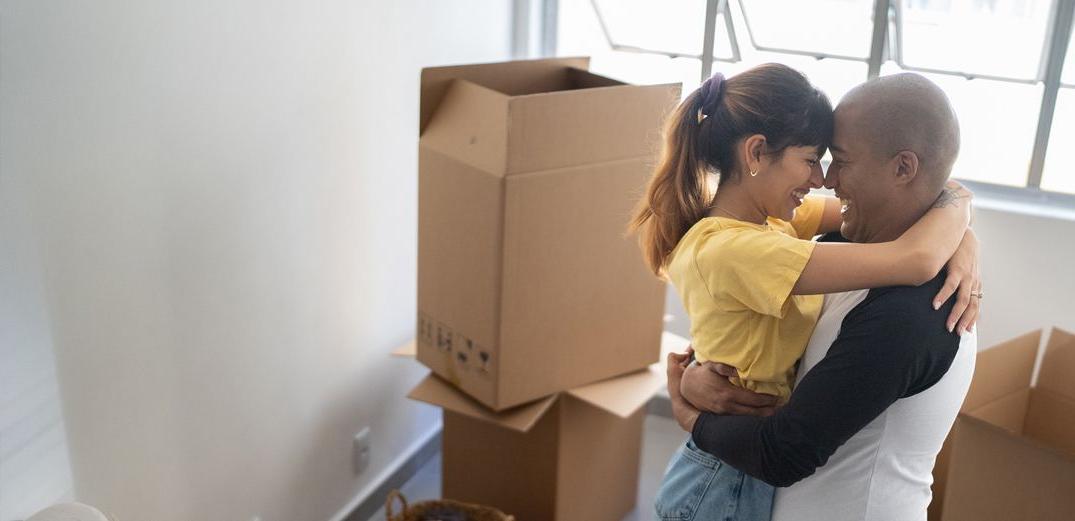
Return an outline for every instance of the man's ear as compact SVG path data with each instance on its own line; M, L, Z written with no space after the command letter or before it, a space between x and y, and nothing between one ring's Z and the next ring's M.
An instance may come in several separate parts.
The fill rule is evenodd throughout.
M893 168L896 176L896 185L905 185L909 184L916 178L919 167L919 158L915 152L908 150L903 150L898 152L892 159Z

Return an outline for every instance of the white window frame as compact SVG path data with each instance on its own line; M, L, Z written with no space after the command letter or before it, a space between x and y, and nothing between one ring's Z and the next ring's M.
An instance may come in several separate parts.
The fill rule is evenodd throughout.
M967 78L1027 84L1043 84L1043 92L1035 138L1025 184L1021 188L977 181L962 181L978 193L1020 205L1056 207L1065 211L1075 209L1075 195L1041 190L1041 182L1059 88L1075 88L1075 86L1061 82L1061 73L1075 21L1075 0L1054 0L1051 5L1039 76L1032 80L969 73L961 71L930 69L911 66L904 63L901 49L902 33L899 20L902 15L899 0L874 0L873 30L869 57L863 58L757 45L751 30L747 11L742 0L738 0L745 24L744 28L751 43L757 50L792 55L803 55L821 59L851 60L867 63L867 79L878 78L883 62L893 61L904 70L951 75ZM613 40L596 1L590 0L610 48L614 50L693 58L701 61L701 81L711 76L714 61L740 62L741 58L738 39L728 0L706 0L705 30L702 48L697 55L688 55L621 44ZM542 2L542 55L554 56L558 7L558 0L534 0ZM732 53L732 59L713 58L717 19L723 13Z

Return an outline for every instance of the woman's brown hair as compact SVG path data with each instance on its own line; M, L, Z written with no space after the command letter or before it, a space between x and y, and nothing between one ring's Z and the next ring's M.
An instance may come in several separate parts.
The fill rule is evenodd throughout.
M661 278L669 256L685 233L708 212L714 192L710 190L707 179L710 174L718 174L718 187L740 176L735 156L736 145L741 139L757 134L765 136L767 145L766 153L780 155L788 146L816 146L823 151L830 144L833 122L832 107L827 97L809 83L804 75L785 65L771 63L758 66L727 79L718 74L708 80L679 104L665 123L663 152L630 224L631 231L637 231L646 264Z

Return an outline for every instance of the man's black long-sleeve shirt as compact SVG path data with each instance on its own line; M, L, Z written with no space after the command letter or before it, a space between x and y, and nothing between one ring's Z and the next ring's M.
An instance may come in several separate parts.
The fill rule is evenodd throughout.
M770 417L720 415L706 412L699 415L691 435L697 446L750 475L776 486L788 486L814 473L844 443L899 399L909 397L929 388L941 379L948 370L959 348L960 337L947 331L946 322L954 304L954 297L935 311L931 302L944 283L944 272L919 287L890 287L871 290L843 319L838 336L822 360L812 367L795 388L788 403Z

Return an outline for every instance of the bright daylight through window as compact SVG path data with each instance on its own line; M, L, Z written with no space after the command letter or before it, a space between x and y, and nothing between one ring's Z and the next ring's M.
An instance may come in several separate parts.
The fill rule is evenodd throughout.
M683 82L686 96L710 70L732 75L760 63L775 61L800 69L836 103L850 88L872 76L911 71L928 76L947 92L960 117L964 143L954 175L960 179L1022 189L1029 193L1055 192L1075 195L1075 90L1075 50L1070 37L1075 0L558 0L557 33L558 55L592 55L595 70L633 82ZM712 68L704 67L707 28L712 31Z

